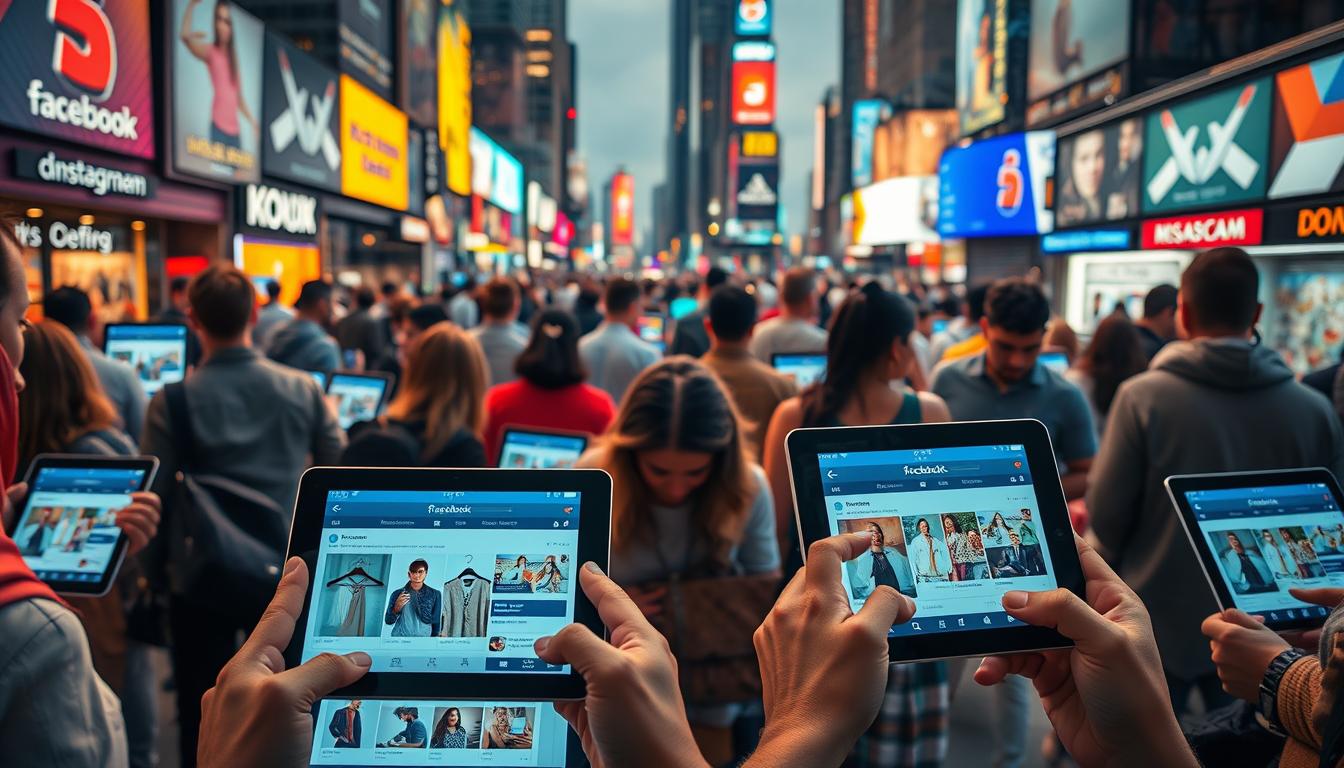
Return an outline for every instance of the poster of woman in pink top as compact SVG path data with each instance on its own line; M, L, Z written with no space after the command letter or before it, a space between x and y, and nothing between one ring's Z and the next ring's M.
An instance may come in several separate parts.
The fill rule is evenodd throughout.
M174 166L180 171L226 181L257 181L260 175L259 123L262 71L263 27L260 21L239 9L229 0L175 0L177 40L173 60L173 97Z

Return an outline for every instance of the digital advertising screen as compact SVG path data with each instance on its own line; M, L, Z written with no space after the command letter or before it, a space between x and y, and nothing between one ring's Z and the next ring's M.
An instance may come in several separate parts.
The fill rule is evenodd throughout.
M173 0L171 17L173 164L177 171L222 182L257 182L261 174L262 88L265 33L261 22L232 3Z
M735 61L732 66L732 119L736 125L770 125L774 123L776 114L775 61Z
M263 155L262 167L267 175L339 192L341 187L340 111L338 75L278 34L267 34L264 67L265 84L262 115Z
M1270 158L1272 181L1267 195L1273 199L1344 191L1344 96L1344 54L1337 54L1279 72L1275 77L1275 95L1273 109Z
M883 99L863 99L855 102L852 109L851 129L851 179L854 187L865 187L874 181L874 154L876 133L879 125L891 117L892 111L891 105Z
M341 73L352 76L383 99L390 100L394 99L393 82L394 40L393 26L395 0L336 0L339 23Z
M436 49L438 32L437 25L440 0L400 0L400 21L397 28L400 37L401 65L399 72L399 102L410 118L422 126L433 127L438 124L438 63Z
M956 56L956 106L960 116L962 134L970 134L1004 120L1007 96L1008 16L1008 0L957 0Z
M1055 165L1055 135L1048 130L1005 135L977 142L965 147L952 147L944 153L940 163L938 233L944 237L977 237L1045 234L1053 230L1053 213L1050 207L1050 184Z
M282 288L279 300L282 306L292 306L297 299L303 283L322 278L321 255L316 243L298 243L245 237L241 239L241 269L258 287L258 302L265 301L264 282L274 279Z
M472 158L470 150L470 139L472 122L471 75L471 34L461 8L465 0L444 0L438 18L438 138L444 153L446 186L453 193L463 197L472 194Z
M737 36L744 37L763 36L767 37L771 34L772 18L772 12L770 0L737 0L735 4L736 10L734 17L734 29Z
M628 246L633 244L634 234L634 177L626 173L617 173L611 180L611 209L609 239L613 245Z
M96 4L87 0L59 2L0 2L0 67L8 84L0 89L0 124L130 156L149 159L155 156L155 139L149 8L148 0L109 0Z
M1141 118L1131 118L1123 121L1059 139L1057 145L1055 223L1059 228L1128 219L1139 216L1143 144L1143 124Z
M763 164L742 164L738 166L735 194L736 217L742 221L760 221L775 222L778 218L780 173L778 163L765 163Z
M405 210L408 205L409 188L408 175L408 122L405 114L348 76L342 75L340 79L341 108L342 190L345 195L396 210Z
M1029 63L1027 87L1028 98L1034 100L1051 94L1125 60L1129 54L1130 3L1111 0L1032 0Z
M937 176L888 179L853 191L853 235L855 244L877 246L898 244L938 242L940 238L936 229L938 221L939 184Z
M1266 78L1223 90L1150 113L1147 118L1144 159L1143 212L1150 213L1259 200L1266 192L1271 92L1271 81Z
M1273 313L1273 329L1270 335L1271 346L1282 355L1291 368L1300 375L1339 361L1344 350L1344 314L1339 311L1344 305L1344 273L1337 264L1317 264L1280 272L1275 282L1273 303L1266 309Z

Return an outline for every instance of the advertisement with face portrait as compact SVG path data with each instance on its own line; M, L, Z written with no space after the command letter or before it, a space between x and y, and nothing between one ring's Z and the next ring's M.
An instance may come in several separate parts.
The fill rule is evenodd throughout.
M265 81L262 118L263 136L263 169L268 175L339 192L341 183L340 118L338 76L280 35L268 34L264 67Z
M396 210L406 210L408 203L408 124L405 114L356 82L352 77L342 75L340 79L341 109L341 147L344 160L342 171L342 194Z
M102 4L86 0L64 0L60 2L0 2L0 70L5 73L5 85L0 88L0 124L140 158L153 158L155 147L148 2L144 0L108 0Z
M410 118L422 126L436 126L438 121L437 108L438 88L436 43L439 0L401 0L399 31L401 56L399 102Z
M962 134L969 134L1004 120L1007 96L1008 0L958 0L957 15L956 80L956 106L960 115Z
M471 79L471 33L460 9L461 0L446 0L438 17L438 136L444 154L446 187L453 193L465 197L472 193L472 159L470 147L472 118Z
M1057 169L1056 226L1065 227L1120 220L1138 216L1142 150L1142 119L1132 118L1121 122L1058 140Z
M394 45L392 0L337 0L339 24L341 72L351 76L385 100L393 100L393 67Z
M1266 188L1271 90L1270 80L1266 78L1230 88L1151 113L1148 117L1145 136L1143 206L1144 213L1168 211L1254 200L1263 197Z
M1032 0L1029 66L1027 87L1028 97L1033 100L1049 95L1091 75L1121 62L1129 55L1130 3L1113 0Z
M172 85L173 164L177 171L224 182L254 182L260 179L261 162L262 66L264 51L264 31L261 22L226 0L173 0Z
M1344 191L1344 118L1344 54L1338 54L1277 73L1275 93L1270 158L1272 181L1267 195L1273 199Z
M1005 135L946 150L940 162L938 232L943 237L983 237L1045 234L1053 231L1054 218L1050 196L1055 165L1055 135L1050 130Z

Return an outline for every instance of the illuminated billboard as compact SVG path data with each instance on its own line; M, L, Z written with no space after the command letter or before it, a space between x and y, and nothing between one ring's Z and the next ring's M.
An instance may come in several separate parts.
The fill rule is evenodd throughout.
M408 168L408 122L405 114L348 76L343 74L340 79L342 176L342 191L344 195L397 210L407 210L409 195Z
M1279 72L1275 77L1277 85L1273 110L1272 139L1270 156L1273 179L1268 191L1269 198L1276 198L1344 191L1344 87L1344 54L1337 54Z
M444 153L446 187L454 194L465 197L472 193L472 176L470 146L470 137L472 120L471 75L471 33L460 9L460 1L446 0L438 18L438 137Z
M732 67L732 118L734 123L740 125L770 125L774 123L776 112L775 76L775 63L771 61L736 61Z
M1113 0L1031 0L1031 27L1027 95L1033 100L1046 96L1120 63L1129 55L1130 3Z
M772 11L769 0L738 0L736 4L736 11L734 21L734 27L737 37L769 36L771 32L772 18Z
M393 75L394 45L392 0L337 0L340 42L339 51L341 71L352 76L383 99L393 100Z
M632 246L634 239L634 179L630 174L621 172L614 175L611 181L610 239L612 246Z
M958 0L956 39L956 104L960 117L962 134L970 134L1004 120L1007 97L1008 41L1008 0Z
M940 242L937 231L939 184L937 176L894 178L855 190L852 197L853 211L853 242L858 245L881 246L899 244Z
M263 149L262 168L266 174L334 191L340 191L341 175L338 76L281 35L267 35L262 119Z
M1055 165L1055 134L1049 130L1005 135L946 150L941 159L939 177L938 233L944 237L983 237L1045 234L1052 231L1054 219L1050 199L1052 176Z
M1143 122L1141 118L1131 118L1126 120L1061 139L1058 143L1057 173L1056 225L1062 227L1117 221L1138 216L1143 140Z
M883 99L866 99L855 102L852 109L851 176L853 187L862 187L873 183L873 156L876 131L879 124L891 117L891 105Z
M778 157L779 147L779 135L773 131L743 131L740 136L740 154L742 158L753 159L772 159Z
M439 0L403 0L400 5L400 21L398 25L401 56L399 102L412 120L427 128L437 125L437 68L436 43Z
M514 215L522 216L524 212L523 168L521 162L514 157L483 132L473 127L469 134L469 149L471 161L471 193Z

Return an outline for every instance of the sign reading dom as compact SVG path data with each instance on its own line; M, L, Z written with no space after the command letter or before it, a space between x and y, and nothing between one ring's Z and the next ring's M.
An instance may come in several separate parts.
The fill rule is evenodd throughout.
M154 157L154 134L148 0L48 0L0 3L0 70L6 77L0 92L0 124L140 158Z
M318 234L319 202L316 197L298 191L265 184L248 184L239 189L240 230L248 234L256 234L267 237L313 241Z

